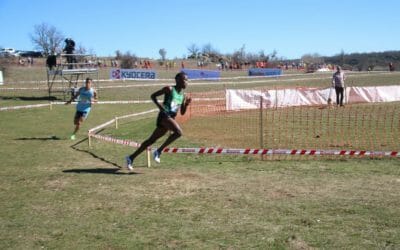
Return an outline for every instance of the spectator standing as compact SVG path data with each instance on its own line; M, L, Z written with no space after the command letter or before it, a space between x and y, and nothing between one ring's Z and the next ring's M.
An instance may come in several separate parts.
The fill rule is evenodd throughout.
M345 86L345 75L340 66L336 66L337 70L333 75L332 80L332 87L336 88L335 89L336 95L336 104L339 106L343 107L344 92Z
M390 62L389 65L389 71L392 72L395 70L394 66L392 62Z
M74 68L74 64L78 63L77 62L76 58L71 54L74 54L75 48L75 42L70 38L66 38L64 42L65 42L65 46L63 50L66 54L69 54L65 57L67 58L68 69L72 69Z

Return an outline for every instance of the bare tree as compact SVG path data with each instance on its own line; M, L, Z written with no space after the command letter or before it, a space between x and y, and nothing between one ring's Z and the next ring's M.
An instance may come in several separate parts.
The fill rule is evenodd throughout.
M122 56L122 52L120 50L116 50L115 53L116 55L115 57L118 61Z
M88 50L81 44L79 44L78 48L75 50L76 54L86 54ZM92 54L94 54L93 52Z
M340 55L340 64L343 68L345 61L345 53L343 49L342 48Z
M189 58L193 58L194 59L198 57L198 53L200 52L200 49L196 44L192 43L192 44L187 47L187 48L189 52Z
M55 54L57 52L61 50L61 44L64 39L64 37L60 31L59 31L53 26L46 23L41 23L43 24L35 25L34 28L34 33L30 35L31 40L34 45L37 49L41 50L47 55Z
M265 55L265 54L264 50L260 50L258 54L259 60L263 61L267 61L269 60L269 56Z
M208 43L203 45L203 49L202 50L203 54L209 55L213 53L214 52L214 48L212 47L211 43Z
M202 52L202 56L203 56L207 58L212 62L217 62L220 56L220 55L219 51L212 46L211 43L206 43L208 44L203 45Z
M244 64L246 60L245 55L246 57L245 47L244 43L241 48L233 52L232 57L234 63L238 65L242 65Z
M159 50L159 53L163 62L165 61L167 52L164 48L163 48Z
M311 54L306 54L301 57L302 61L308 64L320 64L324 63L324 58L320 55L318 53L315 53Z
M84 63L85 61L85 56L82 56L87 53L87 49L83 46L81 45L83 44L79 44L77 48L76 50L75 48L75 54L81 54L78 56L76 56L76 60L80 63ZM90 53L93 54L95 53Z
M240 56L242 60L244 60L246 55L245 49L245 45L244 43L240 49Z
M273 52L269 55L269 57L271 60L272 61L277 61L278 59L277 55L278 53L274 48Z
M137 56L134 54L129 53L131 52L126 52L125 54L121 53L119 61L120 59L121 63L120 61L120 67L124 69L128 69L136 67L135 66L135 62L139 61L138 60Z

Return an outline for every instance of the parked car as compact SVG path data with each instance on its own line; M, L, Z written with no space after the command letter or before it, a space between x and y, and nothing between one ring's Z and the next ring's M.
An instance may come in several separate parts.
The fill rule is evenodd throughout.
M19 56L24 57L31 57L35 58L39 57L43 57L43 53L39 51L19 51L18 54Z
M0 57L10 57L15 56L16 51L14 50L16 49L10 48L2 48L0 51Z

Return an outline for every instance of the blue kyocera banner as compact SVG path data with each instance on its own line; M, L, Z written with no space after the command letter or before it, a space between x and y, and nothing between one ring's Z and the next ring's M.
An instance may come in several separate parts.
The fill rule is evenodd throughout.
M251 76L277 76L282 75L282 70L277 68L251 68L250 70L249 68L248 75Z
M218 80L220 77L220 71L205 70L187 69L182 69L181 71L187 74L189 80L190 79L201 79Z
M156 72L152 70L134 69L112 69L110 72L110 79L156 79Z

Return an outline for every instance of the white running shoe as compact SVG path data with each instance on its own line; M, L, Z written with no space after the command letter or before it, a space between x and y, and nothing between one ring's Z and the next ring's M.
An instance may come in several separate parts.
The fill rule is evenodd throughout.
M160 163L160 155L158 151L156 149L153 153L153 158L156 163Z
M127 156L125 158L126 162L126 166L129 171L132 171L133 169L133 161L129 158L131 157Z

